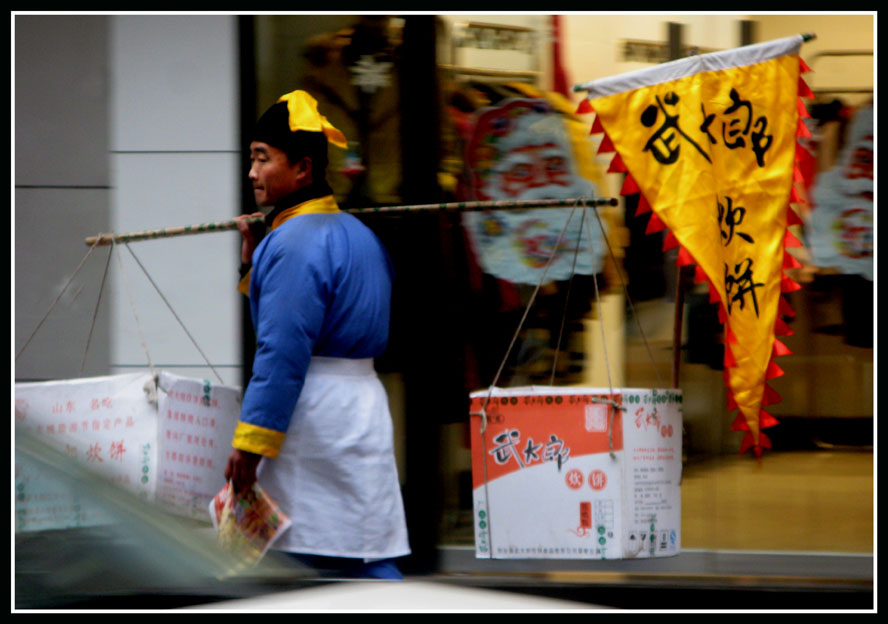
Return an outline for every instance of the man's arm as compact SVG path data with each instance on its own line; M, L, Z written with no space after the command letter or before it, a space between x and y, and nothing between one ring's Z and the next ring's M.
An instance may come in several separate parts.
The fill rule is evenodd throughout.
M262 212L257 212L252 214L235 217L237 227L242 236L243 242L242 241L241 262L245 265L251 265L253 253L261 240L264 233L265 227L262 223L252 225L247 222L251 219L264 216Z
M285 438L294 409L300 395L314 345L324 321L329 288L327 284L331 270L326 254L316 237L317 229L300 228L283 237L273 237L264 243L256 259L250 291L253 319L256 330L257 344L251 379L244 393L241 416L235 431L232 443L234 449L226 466L226 474L239 483L236 489L249 488L256 479L255 471L262 456L276 457Z
M232 483L233 490L239 494L244 494L251 489L256 480L256 471L262 455L234 448L229 456L226 466L224 475L226 480ZM248 223L251 219L264 216L262 212L241 215L235 218L238 230L242 237L241 262L241 278L245 276L252 262L253 253L264 235L265 227L264 223Z

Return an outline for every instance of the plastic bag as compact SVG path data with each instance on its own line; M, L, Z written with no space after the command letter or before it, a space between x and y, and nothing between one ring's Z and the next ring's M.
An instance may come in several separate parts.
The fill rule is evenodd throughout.
M289 518L256 482L246 496L234 495L230 481L220 491L210 502L209 511L217 536L217 542L222 549L232 554L237 560L246 565L254 565L259 562L278 537L290 526L291 522Z

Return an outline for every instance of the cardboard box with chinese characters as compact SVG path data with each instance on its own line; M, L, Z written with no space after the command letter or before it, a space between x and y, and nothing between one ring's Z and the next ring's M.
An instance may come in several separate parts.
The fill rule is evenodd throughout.
M471 435L475 542L477 558L552 559L619 559L673 556L680 552L681 504L680 490L682 447L681 390L639 389L605 389L570 387L524 387L478 391L471 394Z
M225 482L224 471L240 410L241 392L236 386L212 385L206 380L193 379L158 371L156 377L148 371L119 375L15 384L15 428L60 451L98 476L171 513L210 522L206 507ZM57 469L50 469L26 455L15 452L15 532L52 530L108 524L112 519L102 505L81 493L83 488L59 478Z

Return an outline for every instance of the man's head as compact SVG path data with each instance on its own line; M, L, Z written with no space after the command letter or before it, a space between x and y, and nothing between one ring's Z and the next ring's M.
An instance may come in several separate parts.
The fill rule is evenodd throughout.
M259 206L273 206L281 199L303 188L316 184L326 185L327 149L328 140L335 145L345 147L345 137L317 111L317 102L304 91L295 91L283 96L261 116L254 129L250 146L251 167L249 177L253 185L255 198Z

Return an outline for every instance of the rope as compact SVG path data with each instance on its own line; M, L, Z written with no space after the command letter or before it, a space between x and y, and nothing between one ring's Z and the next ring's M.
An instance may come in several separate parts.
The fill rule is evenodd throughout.
M492 393L509 357L536 297L544 281L550 267L556 255L560 244L577 208L575 205L570 213L554 246L553 250L541 275L540 280L536 286L529 301L504 357L498 369L490 388L487 399L482 410L484 420L481 425L486 429L486 407L492 395ZM482 434L484 430L482 427Z
M569 224L577 208L576 203L569 215L561 232L555 244L539 281L526 307L521 320L495 376L480 412L475 414L481 417L480 437L481 437L482 462L485 496L485 505L487 509L488 541L491 554L493 554L492 523L489 504L488 474L487 467L487 455L485 437L487 422L486 409L492 396L493 391L506 363L541 286L552 263Z
M608 380L609 396L613 397L614 395L607 351L606 340L604 329L604 320L601 305L601 300L598 285L597 276L593 275L593 282L598 310L599 322L601 333L602 347ZM609 453L612 459L616 459L613 447L613 414L615 410L610 409L608 419L608 431ZM586 224L590 240L592 240L591 229L588 222ZM612 403L612 408L616 405ZM621 406L620 409L626 409Z
M602 341L602 347L608 380L608 385L611 395L613 395L613 390L606 344L606 338L604 330L603 316L600 293L597 278L593 273L593 281L597 307L598 307L599 323ZM587 222L588 233L591 240L591 230Z
M159 295L191 341L192 343L204 359L209 367L223 385L225 383L190 333L172 307L168 301L145 268L131 249L128 243L124 243L128 250L135 260Z
M660 387L665 387L660 376L653 357L651 349L629 294L628 288L619 267L617 260L604 229L603 225L597 211L593 211L599 222L609 254L616 272L619 278L627 300L641 335Z
M579 253L585 218L585 207L581 215L581 219L573 261L570 279L568 285L559 333L554 356L552 370L550 378L550 386L554 386L554 379L557 367L557 363L566 320L567 313L576 267L577 260Z
M554 258L560 244L577 208L575 204L558 238L538 283L530 299L492 383L479 413L472 413L481 417L481 427L482 467L485 491L485 501L489 501L486 442L485 435L487 422L486 411L497 383L532 306ZM609 396L614 396L605 336L600 294L597 277L593 274L593 281L600 324L603 351L608 379ZM593 397L593 402L611 405L608 417L608 431L609 453L612 459L615 459L613 440L613 420L615 409L625 410L626 408L612 399L600 399ZM583 208L574 256L573 266L575 270L584 224L585 224L590 243L593 239L589 220L585 220L585 213L588 209L585 202L581 201ZM554 378L566 315L566 309L570 294L574 271L572 269L565 306L549 385L554 385ZM627 290L599 215L593 210L599 223L602 233L628 299L628 290ZM493 551L492 536L492 524L488 505L488 539L491 551Z
M36 327L16 355L14 361L17 361L19 357L23 352L37 333L75 277L83 266L85 262L98 244L98 238L91 246L73 273L55 299Z
M96 304L91 321L90 328L81 363L79 372L79 376L82 376L84 367L95 325L104 288L109 266L114 249L112 247L109 251L102 277L100 287Z
M145 351L152 377L156 379L156 374L142 330L133 296L127 280L119 250L114 241L112 241L112 247L115 252L128 296L136 324L142 346Z

